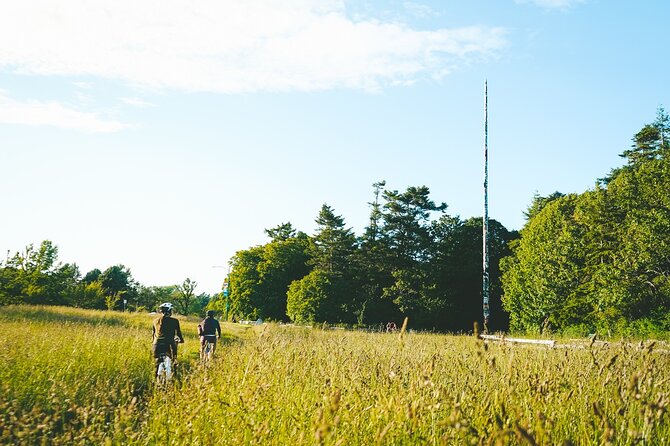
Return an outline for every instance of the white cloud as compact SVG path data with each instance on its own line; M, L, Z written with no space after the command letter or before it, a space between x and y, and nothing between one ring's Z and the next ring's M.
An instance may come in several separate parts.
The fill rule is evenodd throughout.
M585 0L516 0L516 3L522 4L526 4L530 3L548 9L560 9L564 10L584 1Z
M78 88L81 89L88 90L92 88L92 86L90 83L86 82L73 82L73 85Z
M419 3L412 1L407 1L403 3L404 8L411 14L419 18L436 17L441 14L429 6Z
M138 98L128 97L124 97L126 98L121 98L122 101L127 104L135 107L142 108L152 107L155 105L151 103Z
M101 133L115 132L128 127L128 125L114 120L103 119L96 113L82 112L56 102L47 102L29 101L23 102L12 99L0 90L0 124L44 125L95 133Z
M347 17L343 1L332 0L186 0L121 0L105 1L73 0L33 0L5 2L0 7L0 69L32 74L96 76L120 80L145 87L230 93L258 91L316 90L343 87L375 90L386 85L410 83L421 77L440 77L468 60L493 54L505 46L505 33L503 29L480 26L426 31L412 29L405 25L370 19L355 21Z

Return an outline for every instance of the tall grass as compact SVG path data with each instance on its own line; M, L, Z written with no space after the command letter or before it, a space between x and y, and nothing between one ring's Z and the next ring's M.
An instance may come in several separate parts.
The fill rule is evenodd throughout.
M255 339L227 350L215 368L191 377L173 400L156 400L148 424L152 442L169 440L178 444L304 444L635 444L666 444L670 438L666 412L669 393L667 359L647 348L640 351L625 347L576 350L496 345L489 346L472 338L414 334L400 338L396 335L288 330L270 326Z
M492 444L578 444L670 444L667 408L670 398L669 355L651 342L637 345L589 343L579 348L556 348L486 344L472 337L414 333L394 334L313 330L266 325L250 327L223 325L230 335L207 367L197 364L196 320L181 322L189 337L181 355L188 371L168 390L153 388L147 335L151 318L146 315L115 315L122 322L105 324L106 313L59 310L69 317L64 331L55 312L46 322L24 308L0 310L0 381L2 385L0 427L4 443L100 444L104 443L200 445L221 444L367 445L372 444ZM31 336L14 341L16 330L28 327Z
M0 439L3 444L75 443L100 444L112 439L134 440L140 437L141 415L146 408L146 393L152 385L152 372L149 351L151 340L151 316L47 307L5 307L0 310Z

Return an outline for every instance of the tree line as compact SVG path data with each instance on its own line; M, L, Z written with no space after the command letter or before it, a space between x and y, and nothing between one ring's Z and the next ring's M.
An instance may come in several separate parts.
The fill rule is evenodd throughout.
M129 270L120 264L103 271L95 269L82 276L76 265L57 262L57 247L47 240L36 249L31 246L0 263L0 305L19 303L71 305L85 308L120 309L125 301L129 310L153 309L161 301L174 301L182 314L197 313L208 307L233 318L369 326L410 318L414 328L469 332L482 315L482 218L463 219L447 214L447 204L433 202L427 186L408 187L405 191L389 190L384 181L373 184L369 223L358 236L332 207L324 203L315 218L316 230L310 236L287 222L266 230L269 242L238 251L231 260L227 295L194 294L196 283L187 278L182 284L168 287L144 287L133 280ZM634 137L632 146L620 155L626 161L584 193L535 195L526 211L526 222L520 231L510 231L494 219L490 221L490 284L491 330L534 332L557 330L579 334L598 332L645 335L670 329L670 118L663 108L659 108L655 122L644 126Z
M136 281L128 268L121 264L108 267L103 271L96 268L82 275L77 264L58 262L58 247L49 240L45 240L37 247L31 244L22 251L8 256L5 261L0 261L0 305L19 304L61 305L92 309L143 311L153 311L161 303L167 301L174 302L180 314L201 314L212 299L207 293L195 294L197 283L188 278L181 283L171 286L144 286Z
M612 332L627 334L649 334L670 329L670 142L670 118L663 108L659 108L655 122L644 126L634 137L632 147L621 154L626 163L597 181L593 189L580 194L564 194L557 192L547 197L536 196L527 213L527 223L511 246L513 254L502 260L503 305L510 315L511 329L524 331L575 330L583 333Z
M536 195L526 211L526 223L520 232L509 231L493 219L490 224L491 329L536 332L559 330L584 334L598 331L625 334L652 333L670 328L670 164L670 118L660 107L655 122L644 126L634 137L632 147L621 154L626 163L595 182L594 188L580 194ZM266 231L270 242L237 252L231 261L230 298L232 313L240 317L269 319L305 323L322 322L370 325L411 318L413 327L457 331L472 329L473 322L481 320L482 234L480 217L463 220L446 214L446 204L432 202L427 186L410 187L404 192L384 189L385 182L373 184L373 199L370 204L370 221L361 236L356 236L330 206L324 204L316 217L317 231L310 236L285 223Z
M369 223L359 237L347 226L343 217L327 204L323 204L316 217L316 231L311 236L295 229L291 223L284 223L265 231L270 239L268 243L237 252L231 261L229 306L235 318L262 319L300 323L323 323L371 326L391 322L401 323L408 316L416 328L458 331L472 330L474 321L481 320L482 308L481 290L482 286L482 218L461 219L446 212L447 204L433 202L427 186L409 187L403 192L385 189L385 181L373 184ZM512 253L507 245L519 235L493 219L490 223L491 243L491 305L500 316L495 322L496 329L506 330L508 321L502 310L499 260Z

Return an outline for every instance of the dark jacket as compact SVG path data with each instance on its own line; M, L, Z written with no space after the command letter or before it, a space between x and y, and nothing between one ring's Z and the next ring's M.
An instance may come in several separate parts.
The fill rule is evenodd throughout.
M179 320L170 316L162 315L153 321L153 340L155 344L174 344L176 336L180 342L184 342L180 327Z
M212 317L208 317L203 320L201 324L202 328L202 336L216 336L217 334L220 338L221 334L220 322Z

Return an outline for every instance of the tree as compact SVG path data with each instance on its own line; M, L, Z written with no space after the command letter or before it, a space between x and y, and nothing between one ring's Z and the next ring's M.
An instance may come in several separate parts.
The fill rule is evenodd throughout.
M79 279L79 271L76 265L58 263L58 247L48 240L44 240L36 250L32 244L28 245L22 253L18 252L5 262L3 274L0 274L0 301L7 303L21 303L49 305L62 305L67 303L71 292Z
M160 304L171 301L176 293L176 286L139 286L138 289L136 300L131 302L131 306L137 311L146 310L150 310L155 311Z
M356 237L351 229L345 228L344 218L335 214L330 206L324 203L316 220L317 227L316 232L311 239L308 264L315 269L301 280L307 280L311 291L316 286L321 285L325 287L319 294L325 301L314 315L319 322L353 322L356 305L355 290L358 286L355 282L355 268L353 262L353 255L357 248Z
M136 301L137 297L137 285L132 277L131 271L123 265L119 264L108 268L97 277L101 284L106 297L106 305L109 309L110 302L114 304L111 309L121 310L123 308L122 299L132 301Z
M278 239L264 246L263 257L257 268L259 285L259 293L251 297L252 306L257 310L258 318L280 321L287 321L286 309L288 288L291 283L304 277L310 269L307 263L308 259L309 239L306 234L300 232L296 236L284 240Z
M268 236L274 241L286 241L296 236L296 231L290 222L286 222L288 223L283 223L273 228L267 229L265 231Z
M191 307L195 299L195 290L197 286L197 282L193 281L189 278L186 278L181 285L175 285L175 289L174 298L177 304L179 312L185 315L190 314Z
M94 269L86 273L86 274L81 281L87 284L100 280L99 279L102 274L101 270L97 268Z
M670 186L670 158L663 157L658 159L649 160L621 173L609 183L607 189L600 191L591 207L590 222L598 244L591 242L591 249L598 256L592 260L594 275L598 283L598 299L595 303L601 325L611 328L612 321L619 319L629 321L644 318L655 319L657 324L661 323L670 308L670 200L666 192Z
M429 197L429 189L425 186L409 187L403 194L396 191L384 191L383 196L385 200L383 216L382 241L387 245L386 249L389 256L386 263L386 269L392 278L392 284L383 289L383 298L391 300L402 314L410 316L420 321L425 318L428 309L426 305L427 280L430 257L430 247L432 242L431 225L431 213L436 212L443 214L447 206L444 202L437 206Z
M230 288L231 309L235 317L239 317L256 319L287 320L286 310L287 300L287 292L290 284L295 280L299 280L309 272L308 259L309 239L306 234L294 230L290 223L280 225L281 229L265 230L269 235L273 236L273 240L265 245L253 247L247 250L238 251L231 261Z
M316 268L329 274L334 277L344 277L349 275L350 265L351 265L350 258L356 248L356 238L352 230L345 228L344 219L340 216L335 215L333 209L326 204L323 204L316 221L317 225L317 229L312 241L309 252L310 256L309 264Z
M106 294L105 297L105 304L108 311L111 311L115 309L119 304L125 293L126 292L120 291L122 292L116 292L112 294Z
M231 271L229 275L229 296L233 317L237 317L255 319L259 318L258 310L252 301L253 296L257 296L261 292L260 275L258 269L261 262L263 262L265 246L258 246L236 252L230 263L231 267Z
M311 272L300 280L293 281L289 287L287 295L287 313L290 319L297 323L308 323L328 321L340 311L333 300L332 285L329 276L326 272L317 269Z
M382 297L382 290L392 285L393 279L385 264L390 256L390 252L387 244L382 237L383 215L380 200L386 181L381 181L373 184L373 190L374 200L368 204L371 208L369 225L365 229L358 243L359 247L353 254L352 263L356 277L355 281L358 285L354 302L355 308L351 311L355 314L358 325L369 324L391 320L400 316L395 304L389 300Z
M443 213L448 205L444 203L437 205L429 198L429 189L425 186L409 187L403 194L396 191L384 191L385 202L383 216L383 236L395 258L394 267L399 268L413 264L417 261L425 260L431 240L430 227L431 212L438 212Z
M105 308L107 302L105 293L99 280L95 280L88 283L82 280L71 294L69 301L70 305L81 308L96 309L101 309Z
M433 284L428 295L428 305L431 318L429 322L434 327L462 332L473 330L473 322L482 320L482 218L472 218L462 222L459 218L444 215L433 224L434 239L429 281ZM517 231L509 231L498 221L491 219L489 223L489 271L491 323L489 327L495 330L505 331L509 326L508 314L502 309L501 298L502 294L499 265L501 259L511 254L509 244L518 237Z
M557 191L545 197L540 195L537 193L534 194L532 201L524 213L527 221L531 219L536 215L549 203L565 195Z
M658 107L656 120L651 124L647 124L637 133L633 139L634 143L631 149L624 151L620 156L626 158L630 166L634 166L651 160L658 159L666 154L670 145L670 117L662 107Z
M548 204L528 222L521 232L521 238L514 248L514 256L502 259L501 266L504 275L503 284L503 307L509 312L511 328L520 330L541 331L550 325L557 328L563 328L573 322L574 313L568 311L573 305L585 303L579 297L580 283L583 277L581 273L585 262L585 252L580 246L586 229L575 218L575 210L578 198L574 193L557 199ZM583 309L576 313L583 313Z
M577 325L589 330L619 331L639 322L644 326L652 325L661 330L669 329L670 290L670 200L666 191L670 188L669 119L661 107L654 123L645 126L635 136L633 149L623 153L629 164L612 172L607 179L597 181L595 188L578 195L565 196L552 201L531 217L521 232L521 239L514 248L514 255L503 262L504 303L511 314L512 328L537 330L548 324L560 329Z
M23 302L23 297L22 290L24 287L22 274L20 270L13 266L4 266L0 265L0 306L14 304L19 304Z

